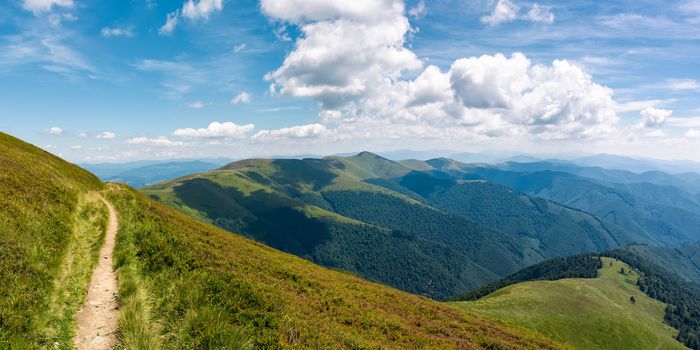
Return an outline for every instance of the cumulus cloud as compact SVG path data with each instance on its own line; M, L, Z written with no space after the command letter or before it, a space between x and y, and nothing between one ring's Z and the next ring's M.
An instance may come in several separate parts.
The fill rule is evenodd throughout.
M83 146L81 145L74 145L70 147L70 149L75 150L82 150L83 148Z
M515 5L515 4L508 0L499 0L491 14L481 17L481 21L486 24L492 25L496 25L501 23L514 21L518 16L519 7Z
M520 20L550 24L554 22L555 17L550 8L536 3L531 6L529 10L521 11L521 7L509 0L499 0L491 13L480 18L483 24L496 25L503 23L511 22L520 19Z
M87 133L83 132L82 132L78 134L78 137L82 139L86 139L88 137Z
M249 93L244 91L235 96L230 100L230 104L234 105L242 103L250 103L252 99L252 95Z
M187 104L187 107L193 109L200 109L204 108L205 104L201 101L194 101Z
M653 128L662 127L671 116L672 112L671 110L652 108L654 107L649 107L644 109L640 113L641 120L638 125L639 128Z
M390 80L397 80L403 71L420 69L422 64L413 52L404 47L406 33L410 30L410 24L404 14L403 2L394 0L374 1L367 0L353 1L284 1L262 0L262 8L265 13L276 18L293 22L310 20L299 24L303 37L297 40L295 49L285 59L281 67L266 75L266 79L275 83L274 87L279 87L279 94L285 96L310 97L318 100L325 109L337 108L369 94L380 92Z
M132 138L125 141L126 144L134 145L138 145L158 147L174 147L183 146L184 144L183 142L170 140L166 137L162 136L157 138L152 138L142 137Z
M108 27L103 27L100 32L103 37L117 37L121 36L126 37L133 37L134 33L132 28L128 28Z
M407 36L412 32L401 1L332 1L314 2L262 0L263 11L274 19L298 26L302 34L280 67L266 75L272 91L281 95L310 98L318 102L321 109L319 119L333 137L381 137L391 131L391 137L423 137L428 133L442 137L479 139L503 136L523 136L541 139L598 138L614 133L618 119L612 90L595 82L582 68L566 60L556 60L549 64L535 64L520 52L509 56L499 54L457 59L446 71L431 65L426 67L406 45ZM259 132L259 138L273 133Z
M51 11L54 6L59 7L65 7L69 8L74 6L73 0L22 0L22 6L23 8L36 14L43 12L47 12Z
M222 0L200 0L196 2L193 0L189 0L183 4L182 8L170 13L167 15L165 24L160 28L159 33L163 35L168 35L172 33L177 25L181 16L189 20L208 20L210 15L215 12L221 11L223 8Z
M222 123L218 122L213 122L209 124L207 128L184 128L175 130L172 134L173 136L193 138L217 138L240 139L244 138L246 134L253 130L254 124L238 125L232 122L226 122Z
M105 140L114 139L118 136L115 133L107 131L101 133L96 136L97 139L103 139Z
M285 139L291 138L296 139L303 139L319 137L329 133L329 130L322 124L315 123L315 124L302 125L272 130L262 130L255 134L251 139L254 141L263 141Z
M58 127L51 127L49 128L44 130L44 133L50 135L55 135L57 136L63 134L64 130L62 128Z

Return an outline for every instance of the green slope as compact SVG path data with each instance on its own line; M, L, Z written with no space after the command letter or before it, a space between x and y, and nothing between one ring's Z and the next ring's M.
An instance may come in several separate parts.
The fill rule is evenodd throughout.
M115 253L120 281L120 299L128 301L121 330L127 346L146 343L148 348L218 348L235 344L247 344L255 348L369 349L374 348L499 348L506 349L559 347L535 333L497 323L452 306L402 292L343 273L323 268L309 262L202 223L124 187L112 186L107 195L119 211L122 224Z
M119 282L118 300L120 305L118 348L137 349L347 348L495 348L534 349L563 347L534 332L479 316L451 306L402 292L343 273L327 269L195 220L155 202L125 186L115 185L104 186L91 174L37 148L0 133L0 288L0 349L72 348L74 324L72 317L83 302L87 284L103 240L106 212L99 199L101 194L113 202L121 218L114 258Z
M503 288L477 301L455 303L460 307L479 314L496 318L536 330L580 349L681 349L685 347L674 339L677 331L663 323L665 304L652 299L640 291L636 284L639 275L626 264L610 258L604 258L603 268L599 270L599 277L591 279L565 279L554 281L536 281L520 283ZM625 275L620 273L621 268L625 270Z
M463 163L442 159L422 164L434 170L420 171L367 152L350 157L328 157L323 159L283 160L255 159L234 162L218 170L192 175L142 189L147 195L202 220L233 232L238 232L271 246L326 266L345 270L407 291L440 299L462 293L548 258L585 252L611 249L635 240L622 231L604 224L588 214L491 184L466 183L445 172L435 172L433 166L459 173Z
M82 303L86 285L97 257L97 249L102 239L107 212L94 193L102 188L100 181L93 175L46 152L0 132L0 348L30 348L45 347L55 343L62 348L70 348L73 335L73 315Z

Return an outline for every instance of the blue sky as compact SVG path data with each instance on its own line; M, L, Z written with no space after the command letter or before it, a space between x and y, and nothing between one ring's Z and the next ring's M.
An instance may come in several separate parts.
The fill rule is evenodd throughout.
M602 152L700 161L700 68L700 1L497 1L305 0L249 1L203 0L171 1L143 0L91 2L76 0L11 0L0 3L0 129L76 162L92 162L193 157L239 157L397 149L447 149L471 151L502 149L530 152Z

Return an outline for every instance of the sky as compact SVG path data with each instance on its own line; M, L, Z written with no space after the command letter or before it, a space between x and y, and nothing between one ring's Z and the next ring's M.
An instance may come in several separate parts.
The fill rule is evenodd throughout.
M190 0L184 1L132 0L108 1L63 0L5 0L0 3L0 129L74 162L123 162L144 159L229 157L233 158L371 151L448 149L473 152L503 150L531 153L607 153L668 159L700 159L700 0L660 1L382 0Z

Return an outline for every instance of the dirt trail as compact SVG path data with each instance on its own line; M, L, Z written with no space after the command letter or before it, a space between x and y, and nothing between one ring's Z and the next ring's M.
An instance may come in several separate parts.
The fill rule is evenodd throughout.
M75 344L76 350L88 349L93 350L112 349L116 343L116 335L118 315L118 305L115 299L118 287L116 276L113 270L113 253L118 225L118 219L115 209L109 202L102 198L102 200L109 209L109 221L104 244L100 250L99 261L93 273L90 284L85 305L76 315L78 328Z

